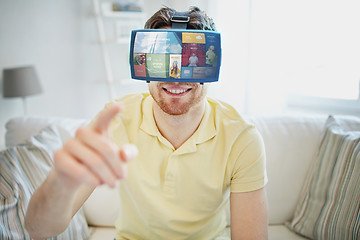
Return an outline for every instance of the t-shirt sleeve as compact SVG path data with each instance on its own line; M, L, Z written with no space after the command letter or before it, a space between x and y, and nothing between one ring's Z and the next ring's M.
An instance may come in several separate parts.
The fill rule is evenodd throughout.
M230 185L230 192L245 192L254 191L262 188L267 184L266 162L265 149L262 137L255 127L250 127L240 134L233 146L231 154L233 157L233 165L231 174Z

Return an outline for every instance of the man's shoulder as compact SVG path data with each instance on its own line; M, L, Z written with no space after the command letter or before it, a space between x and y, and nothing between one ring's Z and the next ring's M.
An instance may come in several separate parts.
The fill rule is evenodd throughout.
M227 118L225 119L233 120L244 121L244 119L242 117L234 107L229 104L225 102L214 98L208 97L207 96L207 101L210 105L213 111L220 117Z
M247 142L252 141L262 141L261 138L262 138L255 125L244 117L240 115L236 109L230 105L222 101L210 98L208 98L208 102L210 105L213 112L214 120L218 135L219 134L223 134L231 142L241 147L246 145Z
M250 128L254 127L254 125L245 119L234 107L227 103L216 99L207 97L207 101L209 104L213 113L214 120L218 128L220 128L220 124L223 127L231 129L233 133L237 132L238 135L238 133Z

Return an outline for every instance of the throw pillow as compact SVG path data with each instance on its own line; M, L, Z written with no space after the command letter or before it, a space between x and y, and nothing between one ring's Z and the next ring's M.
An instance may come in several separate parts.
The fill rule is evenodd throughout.
M31 239L24 227L24 219L27 207L31 197L36 188L44 181L53 166L52 154L55 150L62 146L62 142L57 129L50 126L46 128L38 134L27 139L24 144L20 144L16 146L3 150L0 154L0 239ZM89 231L86 220L81 209L73 218L68 228L61 234L50 239L86 239L89 235Z
M308 238L315 239L333 240L344 239L360 239L360 128L355 131L347 131L342 128L331 115L327 120L325 133L321 143L317 158L313 166L302 196L297 208L293 220L286 225L295 232Z

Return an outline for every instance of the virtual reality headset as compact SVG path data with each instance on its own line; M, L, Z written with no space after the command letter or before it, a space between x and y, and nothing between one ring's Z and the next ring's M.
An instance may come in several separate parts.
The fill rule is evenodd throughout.
M153 81L186 82L213 82L218 81L221 62L221 42L220 33L214 31L194 30L185 29L189 20L188 12L176 12L172 19L173 24L171 29L150 29L134 30L131 32L130 53L130 64L131 76L133 79L144 80L148 82Z

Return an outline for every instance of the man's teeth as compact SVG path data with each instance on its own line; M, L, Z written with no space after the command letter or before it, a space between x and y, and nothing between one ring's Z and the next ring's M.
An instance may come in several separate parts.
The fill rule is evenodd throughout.
M180 94L186 92L187 90L173 89L165 89L169 92L175 94Z

